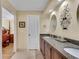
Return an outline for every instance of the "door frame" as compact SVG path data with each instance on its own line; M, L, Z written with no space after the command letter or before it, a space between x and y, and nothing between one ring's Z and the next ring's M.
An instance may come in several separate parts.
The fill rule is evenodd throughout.
M13 18L14 22L14 38L13 49L13 53L14 53L17 51L16 44L17 46L16 42L17 36L16 38L17 34L16 29L17 31L16 24L17 26L16 21L17 23L16 19L16 15L15 15L8 10L8 9L3 6L2 8L1 6L1 10L3 8L4 9L9 12L9 13L13 15L14 19Z

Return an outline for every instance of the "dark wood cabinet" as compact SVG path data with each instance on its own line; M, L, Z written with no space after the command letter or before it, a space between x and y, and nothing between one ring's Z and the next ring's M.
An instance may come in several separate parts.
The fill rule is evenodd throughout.
M42 38L41 37L40 44L40 49L43 55L44 57L45 55L45 40Z
M53 58L51 59L68 59L56 49L54 48L52 48L52 56Z
M45 59L51 59L51 54L52 56L51 50L52 52L52 46L50 45L46 42L45 43Z
M54 59L63 59L62 55L56 50L54 48L54 52L53 56L54 54Z
M51 59L54 59L54 48L52 48L51 55Z
M56 49L47 42L42 38L41 37L40 44L40 49L44 57L44 59L68 59Z

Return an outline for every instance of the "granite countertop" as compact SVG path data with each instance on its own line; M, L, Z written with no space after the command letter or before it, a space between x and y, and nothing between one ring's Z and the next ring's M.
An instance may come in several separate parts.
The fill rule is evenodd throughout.
M45 41L46 41L52 46L65 56L69 59L79 59L79 58L74 57L69 54L63 50L65 49L63 48L68 47L79 48L79 46L76 45L68 42L64 42L63 44L63 42L59 42L54 39L56 38L51 37L53 38L49 37L43 36L45 37L43 37Z

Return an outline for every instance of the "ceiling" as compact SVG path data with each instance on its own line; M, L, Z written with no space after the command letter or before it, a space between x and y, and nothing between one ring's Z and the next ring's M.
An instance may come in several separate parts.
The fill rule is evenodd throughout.
M22 11L43 11L46 7L48 4L48 2L51 0L8 0L12 3L10 4L13 4L16 9Z

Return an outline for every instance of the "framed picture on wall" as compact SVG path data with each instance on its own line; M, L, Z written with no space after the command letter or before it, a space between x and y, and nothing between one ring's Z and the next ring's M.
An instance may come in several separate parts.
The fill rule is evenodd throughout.
M25 28L25 21L20 21L19 24L19 28Z

